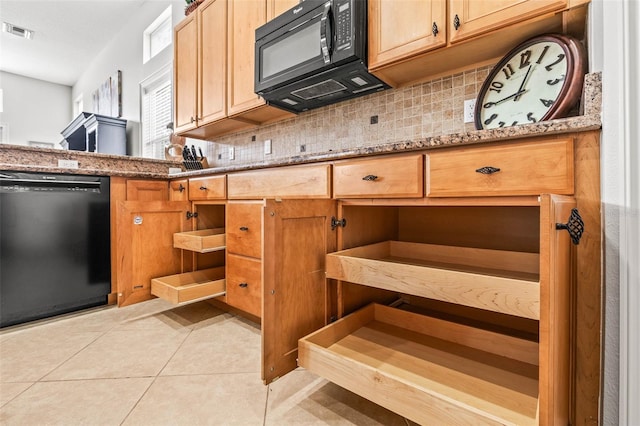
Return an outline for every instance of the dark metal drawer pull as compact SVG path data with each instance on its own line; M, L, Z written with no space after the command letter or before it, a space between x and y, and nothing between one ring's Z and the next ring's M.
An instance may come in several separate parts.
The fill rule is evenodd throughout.
M186 188L181 184L183 183L180 183L179 188L178 188L180 192L183 192Z
M453 21L455 30L458 30L461 24L460 20L458 15L456 14Z
M249 230L249 228L244 226L243 226L239 228L241 230L239 231L243 231L245 232Z
M570 215L568 222L565 224L560 223L556 223L556 230L566 229L571 237L573 244L578 245L585 228L584 223L577 209L573 208Z
M368 175L364 177L363 176L362 180L369 181L374 181L378 179L378 176L374 175Z
M438 27L436 23L437 22L433 22L432 29L432 33L434 37L437 36L438 32L439 32Z
M198 189L205 191L207 190L207 187L203 186L202 186Z
M196 212L193 213L189 211L186 212L186 217L187 219L196 218L198 217L198 213Z
M244 282L240 283L239 282L239 286L243 288L244 288L248 287L248 283Z
M485 174L489 175L500 171L500 168L498 168L490 166L487 166L474 170L478 173Z

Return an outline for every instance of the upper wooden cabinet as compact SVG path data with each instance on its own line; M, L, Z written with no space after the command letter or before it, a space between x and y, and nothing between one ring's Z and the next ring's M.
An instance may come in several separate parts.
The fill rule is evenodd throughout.
M369 0L369 68L374 69L397 60L419 54L446 44L446 0L416 1L399 2L390 0Z
M291 113L269 106L254 93L254 53L255 29L269 20L268 9L274 13L289 4L291 0L207 0L175 28L174 45L175 116L174 120L176 133L193 138L203 139L248 129L269 121L292 116Z
M508 0L479 1L474 0L449 0L450 6L450 24L449 41L454 42L466 39L470 37L486 33L501 27L516 23L549 12L560 10L567 6L567 0L546 1L532 0L522 0L518 1Z
M174 130L178 133L195 128L197 125L196 121L197 113L196 107L197 101L197 90L198 68L197 50L198 31L196 13L192 14L175 27L174 32L174 55L175 59L174 72Z
M494 63L516 45L533 36L549 32L556 32L574 35L581 39L584 35L588 0L500 0L490 1L468 0L417 0L411 1L369 0L369 68L372 73L392 86L396 87L420 82L442 75L449 75L470 68Z

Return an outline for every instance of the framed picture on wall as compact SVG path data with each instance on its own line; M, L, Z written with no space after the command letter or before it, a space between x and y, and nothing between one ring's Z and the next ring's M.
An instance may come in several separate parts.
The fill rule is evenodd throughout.
M93 105L93 112L97 114L118 118L122 117L122 94L121 71L118 70L104 82L92 93Z

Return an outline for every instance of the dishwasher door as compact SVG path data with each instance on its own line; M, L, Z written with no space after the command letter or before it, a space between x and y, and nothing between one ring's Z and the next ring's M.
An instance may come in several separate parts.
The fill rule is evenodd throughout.
M111 291L109 177L10 172L0 172L0 328L107 303L107 296Z

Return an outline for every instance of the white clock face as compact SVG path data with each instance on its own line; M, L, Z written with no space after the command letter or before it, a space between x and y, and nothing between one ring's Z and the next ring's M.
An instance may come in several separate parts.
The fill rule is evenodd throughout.
M568 64L564 49L557 43L546 41L541 41L525 48L513 56L497 73L493 78L482 100L482 106L479 118L484 129L489 129L537 122L541 120L552 107L560 94L566 78Z

